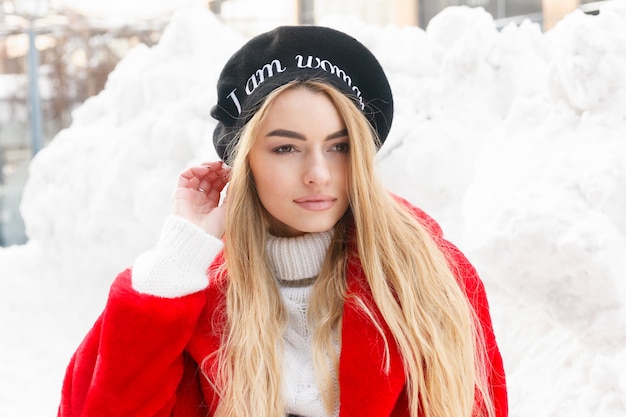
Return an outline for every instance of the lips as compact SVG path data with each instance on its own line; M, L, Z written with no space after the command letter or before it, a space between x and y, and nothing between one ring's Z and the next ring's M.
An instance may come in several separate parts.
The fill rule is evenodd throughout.
M306 210L313 211L320 211L327 210L333 207L336 202L336 198L330 196L320 195L321 196L316 195L314 196L307 196L299 198L294 201L297 205Z

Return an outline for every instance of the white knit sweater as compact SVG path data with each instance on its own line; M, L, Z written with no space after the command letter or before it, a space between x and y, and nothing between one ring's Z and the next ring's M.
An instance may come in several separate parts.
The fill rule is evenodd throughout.
M283 337L285 350L283 382L287 413L305 417L327 417L315 376L312 355L312 326L308 319L307 312L313 282L319 273L333 234L331 230L323 233L307 234L294 238L281 238L270 236L266 245L268 260L273 272L279 282L283 301L288 313L288 324ZM154 249L141 255L133 266L132 287L139 292L162 297L181 297L204 289L208 285L206 270L223 247L222 241L207 234L198 227L179 217L170 216L164 224L159 241ZM338 416L338 408L333 414Z
M288 315L288 323L283 337L284 341L285 356L283 377L286 403L286 413L309 417L323 417L327 416L317 383L314 370L312 353L313 329L308 319L307 312L314 278L319 274L333 234L333 230L321 233L309 234L294 238L285 238L269 237L267 244L267 256L275 276L281 285L281 292Z

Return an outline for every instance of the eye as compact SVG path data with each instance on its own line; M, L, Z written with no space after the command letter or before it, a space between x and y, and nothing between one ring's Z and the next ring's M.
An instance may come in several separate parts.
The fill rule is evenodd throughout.
M272 152L279 154L290 153L297 151L293 145L282 145L272 149Z
M348 142L339 142L341 143L337 143L332 146L331 151L342 153L348 153L350 148Z

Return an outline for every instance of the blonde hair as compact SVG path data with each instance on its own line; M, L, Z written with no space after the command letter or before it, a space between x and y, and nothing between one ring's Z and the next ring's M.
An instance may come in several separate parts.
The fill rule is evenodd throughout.
M217 354L216 374L205 373L221 398L215 415L221 417L250 416L274 417L284 415L284 401L282 397L282 336L287 318L276 281L272 275L265 256L266 214L256 194L247 158L258 130L275 98L288 88L306 88L328 96L345 122L350 142L349 192L350 210L338 223L321 272L314 285L309 308L309 318L315 323L313 348L314 364L323 401L329 414L337 407L339 398L333 375L337 375L339 359L335 347L340 340L343 307L346 296L347 242L348 228L352 229L359 259L376 306L368 306L364 300L355 300L386 342L385 371L389 371L389 343L396 343L403 359L409 408L411 417L471 417L478 397L483 415L493 417L494 411L487 384L485 351L479 323L445 256L427 230L387 192L374 174L375 134L366 119L350 99L325 83L308 81L287 84L273 91L242 131L232 162L228 210L226 218L225 269L228 279L225 307L227 317L221 347ZM371 308L376 307L394 339L388 341Z

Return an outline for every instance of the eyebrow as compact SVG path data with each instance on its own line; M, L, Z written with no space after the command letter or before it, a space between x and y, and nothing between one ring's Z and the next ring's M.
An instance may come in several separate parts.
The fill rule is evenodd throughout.
M266 137L284 137L288 138L301 140L306 141L306 136L298 132L293 131L284 129L276 129L266 134ZM339 138L348 136L347 128L333 133L327 136L325 140L331 140Z

